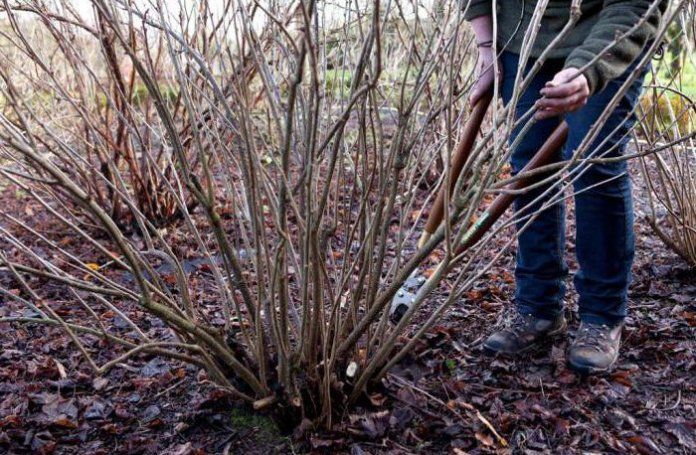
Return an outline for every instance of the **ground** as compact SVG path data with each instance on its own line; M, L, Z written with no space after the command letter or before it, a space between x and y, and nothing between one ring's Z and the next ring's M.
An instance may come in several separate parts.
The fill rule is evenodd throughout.
M401 362L376 390L338 423L334 432L316 432L300 440L281 434L270 417L253 414L213 387L198 369L168 360L142 357L119 365L102 378L93 379L61 330L34 326L3 327L0 333L0 453L108 454L306 453L394 454L407 453L607 453L696 453L696 361L694 354L696 315L696 273L654 237L644 221L645 203L640 180L636 184L637 253L630 295L631 302L620 360L614 373L582 380L565 367L566 340L560 340L515 362L483 356L479 343L508 312L514 284L511 273L514 252L508 252L470 294L449 311L442 323L431 331L412 357ZM1 196L6 210L25 210L10 188ZM573 316L574 294L569 291L570 336L577 327L577 318ZM147 322L150 331L164 330L154 317ZM60 311L81 311L67 299ZM14 310L9 302L0 302L0 314ZM433 298L433 305L447 293L444 286ZM569 259L572 255L572 243L569 239Z

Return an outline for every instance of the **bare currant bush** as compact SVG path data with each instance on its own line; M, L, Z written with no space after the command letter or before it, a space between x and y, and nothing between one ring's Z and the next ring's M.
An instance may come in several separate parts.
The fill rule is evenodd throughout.
M2 36L3 81L7 88L6 118L21 129L30 129L34 137L42 146L42 153L49 154L60 169L91 196L122 229L139 228L130 206L132 204L157 227L164 227L183 215L168 187L176 185L175 170L153 99L102 14L96 13L92 22L79 21L72 2L60 3L69 16L63 17L37 4L22 2L8 18ZM162 37L154 37L135 29L132 22L124 31L131 51L148 66L185 148L191 168L195 171L198 167L195 154L189 154L192 126L183 118L185 114ZM81 210L58 190L52 196L59 197L68 209ZM197 202L182 193L183 202L191 210ZM184 68L185 74L195 74L192 68ZM199 121L208 122L211 116L204 116Z
M515 222L534 219L538 212L506 216L466 252L458 252L486 202L517 178L507 173L509 131L517 125L535 122L530 114L515 120L511 107L493 103L488 122L445 204L445 222L418 248L422 219L440 184L451 181L449 161L469 112L467 96L474 79L475 50L457 1L403 2L232 1L183 3L172 11L170 2L90 1L90 11L75 11L70 1L4 3L8 24L3 30L0 135L1 177L43 212L41 216L77 242L41 230L38 219L5 212L0 215L1 297L26 309L2 313L1 322L53 325L66 331L97 375L140 353L167 356L201 366L212 381L256 407L273 409L292 426L304 419L326 426L407 353L453 303L458 302L504 251L486 252L490 237L504 233L513 244ZM600 121L571 160L546 167L544 177L555 178L550 204L566 199L573 180L602 158L588 149L601 126ZM394 325L389 318L390 300L420 266L432 270L405 315ZM547 2L539 2L519 64L524 67ZM426 298L449 275L451 292L445 300L432 304ZM167 324L166 333L149 331L134 309ZM81 310L67 314L54 310L56 298L73 300ZM659 137L629 157L644 156L666 148ZM646 64L668 29L665 24L643 59ZM514 101L532 78L527 73L515 85ZM103 339L111 348L97 355L93 339ZM693 10L671 8L665 21ZM668 139L674 147L689 138L673 136ZM628 84L613 99L618 103Z
M692 265L696 265L696 142L694 138L696 131L696 93L684 93L683 74L696 74L696 62L694 55L696 45L693 4L683 6L686 12L671 28L672 33L667 35L667 51L663 57L656 61L651 71L652 81L641 104L643 119L637 130L649 150L659 146L665 149L663 153L650 154L640 159L651 210L648 216L648 223L665 244Z

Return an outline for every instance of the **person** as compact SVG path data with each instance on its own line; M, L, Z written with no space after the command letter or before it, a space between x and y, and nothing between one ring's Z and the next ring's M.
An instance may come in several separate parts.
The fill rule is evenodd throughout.
M651 0L586 0L581 3L581 17L549 52L548 56L515 107L517 118L534 107L536 120L511 154L512 172L519 172L563 119L568 123L569 132L565 145L555 159L568 159L578 147L620 88L631 76L649 42L653 39L665 8L665 2L655 6ZM568 353L569 366L584 374L608 371L617 360L623 323L627 313L627 295L634 252L633 216L631 186L625 160L589 166L573 183L576 217L576 253L579 269L573 278L578 299L580 325ZM556 203L545 210L519 233L515 274L516 283L515 300L516 311L511 319L483 343L488 353L514 356L538 346L548 338L565 333L566 325L562 306L568 269L565 259L565 216L563 203ZM528 0L497 0L495 14L491 0L462 0L467 3L464 15L473 28L479 52L478 78L469 97L472 105L492 87L497 76L503 103L508 104L512 97L524 36L537 4ZM632 114L640 96L645 69L637 68L641 75L632 82L585 153L605 157L619 156L625 151L634 118ZM525 74L569 21L571 1L550 0L532 47ZM515 210L532 213L554 194L543 196L547 185L524 193L515 200ZM510 134L511 145L522 129L521 124ZM497 20L497 35L493 36L493 14ZM493 39L499 52L494 56ZM518 229L526 222L519 221Z

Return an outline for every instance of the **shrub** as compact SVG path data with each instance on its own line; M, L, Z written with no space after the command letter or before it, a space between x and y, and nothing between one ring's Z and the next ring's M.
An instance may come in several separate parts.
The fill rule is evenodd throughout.
M660 91L659 95L648 90L648 93L641 97L640 106L640 114L643 118L642 122L646 130L646 134L652 137L658 137L663 136L672 139L693 133L696 129L696 120L693 114L693 101L682 95Z
M663 59L654 62L653 82L641 100L639 114L641 118L640 129L648 150L661 150L661 153L649 154L641 159L643 175L647 184L650 212L647 216L649 224L663 242L691 265L696 265L696 157L696 149L694 141L696 134L696 105L691 97L694 87L686 87L683 81L693 81L696 76L696 66L693 55L694 43L693 29L684 25L692 22L682 20L682 24L676 23L670 29L671 60ZM684 17L693 19L693 4L684 5L686 13Z
M130 357L145 354L168 356L200 366L211 380L258 409L273 409L287 427L307 420L327 426L408 353L450 305L462 298L515 239L512 233L496 251L489 251L491 238L515 225L519 216L507 216L465 254L456 254L485 202L506 185L507 137L516 124L510 109L494 103L489 125L468 159L445 208L445 221L422 246L415 247L425 210L437 187L424 183L437 155L449 162L460 126L467 116L466 96L472 84L472 41L456 2L440 1L423 16L378 0L339 10L341 21L327 21L331 3L302 2L261 8L254 1L217 11L205 0L195 11L172 14L161 1L154 10L142 11L131 3L91 0L97 16L96 29L66 5L50 9L45 2L29 1L8 12L15 34L8 47L42 70L61 110L36 110L24 101L30 90L21 88L9 67L0 67L5 110L0 117L0 149L11 165L0 167L1 178L29 196L42 216L25 218L11 213L2 213L0 260L4 274L0 294L31 311L9 311L0 322L44 324L63 328L97 375ZM34 15L69 63L67 73L54 76L16 20L19 9ZM389 323L390 301L419 266L433 269L398 324ZM447 298L426 305L428 295L456 268ZM586 165L576 165L586 146L569 161L558 164L553 175L582 172ZM75 301L74 312L55 311L46 283L52 283L51 296ZM98 361L84 340L101 337L110 349ZM162 322L169 330L152 333L144 329L143 313ZM558 179L548 206L563 198L570 182ZM46 221L68 233L68 242L41 228ZM123 212L130 215L139 235L123 231ZM107 56L91 61L80 46L91 46ZM119 64L124 57L133 65L129 77L121 78ZM157 229L176 214L182 219L170 229ZM176 100L167 94L166 87L176 87ZM140 85L149 93L133 99ZM191 271L191 257L204 273ZM527 86L529 77L519 80L518 91ZM450 178L448 165L440 183ZM523 220L533 219L537 213L525 213ZM116 314L120 325L107 324Z
M65 22L46 20L41 22L24 20L24 16L11 16L0 41L0 59L16 63L6 67L2 76L7 87L2 106L9 120L23 130L29 130L45 155L50 156L65 174L88 193L121 228L140 230L132 210L137 209L157 228L164 227L183 216L182 208L174 200L175 194L166 188L177 184L171 153L163 136L164 129L157 115L155 101L133 67L124 47L105 23L103 15L96 14L95 23L77 22L67 26ZM181 100L177 92L161 37L157 40L131 27L126 44L135 57L145 60L153 76L159 96L165 100L174 125L188 149L191 140ZM62 199L66 208L91 217L79 204L74 204L58 190L51 195ZM19 8L41 17L46 12L30 2ZM186 209L192 209L197 202L183 194ZM189 156L192 168L196 168L194 157ZM98 225L98 221L92 218L89 222ZM53 192L49 185L44 191Z
M653 230L663 242L691 265L696 265L696 172L696 148L694 144L696 117L696 106L685 97L674 97L680 102L659 101L670 99L663 93L652 106L661 105L660 116L653 115L657 110L648 111L647 120L640 124L649 149L665 150L661 153L651 154L641 159L643 175L647 185L650 210L648 221Z

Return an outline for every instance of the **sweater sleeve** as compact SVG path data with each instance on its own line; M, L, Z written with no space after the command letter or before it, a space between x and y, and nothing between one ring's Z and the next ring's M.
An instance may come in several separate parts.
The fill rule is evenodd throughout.
M573 50L565 60L565 68L571 67L580 68L587 64L618 36L624 34L639 22L644 15L650 10L653 0L605 0L598 20L594 25L582 45ZM590 86L591 93L599 92L613 79L621 75L640 54L650 39L654 37L662 15L669 1L663 0L655 0L661 3L651 10L650 16L631 34L617 43L584 72Z
M466 20L470 20L480 16L488 15L492 15L492 0L460 0L462 9L465 11L464 16Z

